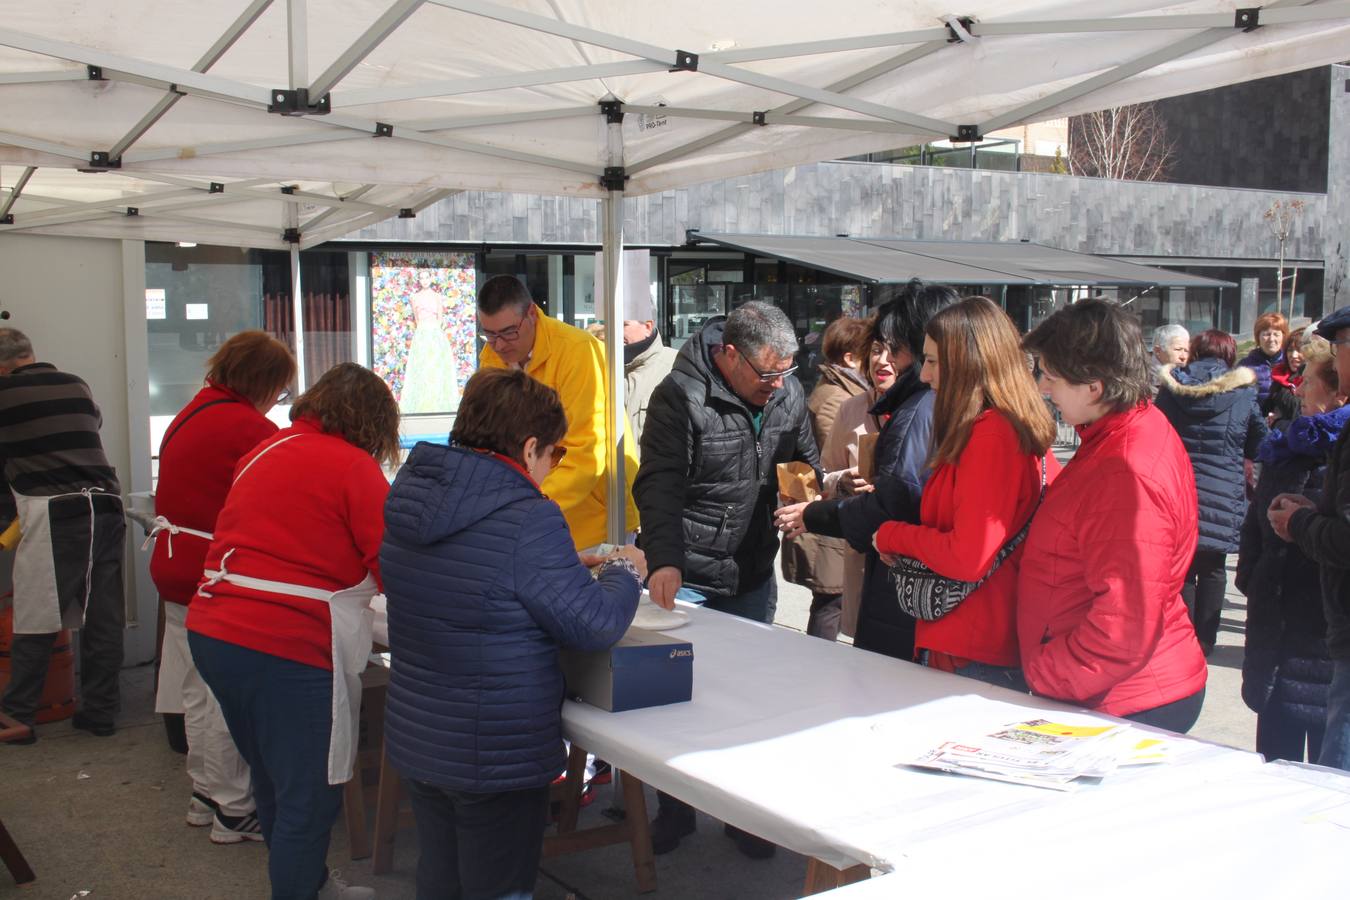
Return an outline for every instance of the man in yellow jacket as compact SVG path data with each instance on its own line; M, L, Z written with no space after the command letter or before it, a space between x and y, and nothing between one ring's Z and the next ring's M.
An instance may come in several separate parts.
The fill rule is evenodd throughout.
M485 343L480 356L480 368L516 367L558 392L568 420L568 431L562 443L567 453L540 486L544 494L559 505L579 551L607 541L607 448L614 440L608 414L610 390L603 345L587 332L542 314L525 287L515 276L503 275L488 279L477 298L479 332ZM636 446L624 414L625 489L624 494L626 529L631 532L637 529L638 516L631 492L638 466Z

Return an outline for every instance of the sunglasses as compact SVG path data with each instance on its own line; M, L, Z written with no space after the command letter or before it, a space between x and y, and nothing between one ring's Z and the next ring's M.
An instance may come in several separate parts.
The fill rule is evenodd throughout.
M559 465L567 453L567 447L556 444L551 451L550 460L550 467L555 468Z

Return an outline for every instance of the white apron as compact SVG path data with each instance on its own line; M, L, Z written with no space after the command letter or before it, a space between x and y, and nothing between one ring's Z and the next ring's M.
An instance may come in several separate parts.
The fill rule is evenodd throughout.
M234 550L230 549L222 556L219 570L206 570L207 581L199 588L199 594L209 597L208 589L213 584L226 582L257 591L318 600L329 604L331 626L330 645L333 668L330 743L328 763L328 784L333 785L344 784L351 779L355 760L361 695L360 675L366 666L371 652L374 614L369 605L378 588L369 572L358 585L334 592L309 586L263 579L227 572L228 559ZM303 435L292 435L273 444L256 456L235 478L235 484L264 455L276 446Z
M94 496L121 497L96 488L50 496L28 496L12 490L23 535L16 548L13 572L13 633L18 634L46 634L82 627L91 588L95 533ZM55 500L82 496L87 500L89 509L88 532L89 547L82 595L77 598L60 598L58 590L53 553L49 504Z
M155 705L155 712L162 714L181 714L185 712L182 690L192 665L184 634L180 636L182 640L175 640L166 626L164 643L161 650ZM153 520L151 529L141 547L142 551L148 551L162 532L165 536L167 555L172 559L174 536L183 534L209 542L214 538L212 534L171 523L166 517L157 515Z

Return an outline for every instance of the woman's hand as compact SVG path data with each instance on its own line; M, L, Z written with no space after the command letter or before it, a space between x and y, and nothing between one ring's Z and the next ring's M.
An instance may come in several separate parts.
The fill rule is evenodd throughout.
M806 532L803 520L803 512L808 503L800 502L782 507L775 511L775 525L786 539L793 539Z
M883 552L877 544L879 531L873 535L872 544L883 564L889 567L894 567L898 561L898 556Z
M852 467L844 471L839 480L839 489L845 494L856 494L869 492L874 490L874 485L861 475L858 467Z
M1289 531L1289 522L1295 512L1301 508L1308 508L1315 509L1315 503L1308 498L1297 494L1284 493L1276 496L1268 507L1267 515L1273 531L1283 540L1287 542L1292 542L1292 537Z
M639 581L646 581L648 570L645 554L642 550L632 545L624 545L615 552L614 556L626 559L632 563L638 574Z

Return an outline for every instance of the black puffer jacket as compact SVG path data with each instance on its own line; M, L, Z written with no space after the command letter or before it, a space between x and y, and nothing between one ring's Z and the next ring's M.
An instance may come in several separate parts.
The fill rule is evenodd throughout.
M1325 723L1328 688L1333 670L1326 644L1326 629L1318 567L1295 545L1281 540L1272 530L1266 512L1273 498L1280 493L1302 494L1319 500L1325 472L1325 459L1297 457L1264 464L1242 531L1235 586L1248 598L1241 694L1248 707L1259 714L1275 703L1287 717L1309 724Z
M1333 659L1350 659L1350 428L1345 428L1341 433L1330 455L1322 495L1315 509L1299 509L1289 519L1289 531L1301 551L1319 564L1324 611L1328 625L1328 648Z
M633 488L642 523L642 544L650 571L670 565L681 569L684 585L712 596L733 596L760 585L771 576L779 539L771 517L777 505L777 463L802 460L820 472L819 458L800 384L789 376L763 409L760 430L756 435L752 409L731 390L716 369L709 350L721 346L725 317L716 317L682 347L673 368L651 396L641 442L641 465Z
M921 492L929 473L927 461L931 436L934 395L918 378L915 369L904 372L894 386L868 412L885 419L877 440L875 490L836 500L815 502L807 506L803 518L809 532L846 538L857 551L865 553L863 586L854 646L902 659L913 660L915 621L899 607L889 568L882 563L872 544L873 535L884 521L895 520L918 524Z
M1159 372L1161 387L1156 403L1180 436L1193 466L1199 499L1199 550L1228 553L1238 550L1239 532L1247 510L1244 459L1253 459L1268 430L1258 406L1255 373L1247 367L1228 368L1221 360L1205 357L1181 369L1165 365Z

